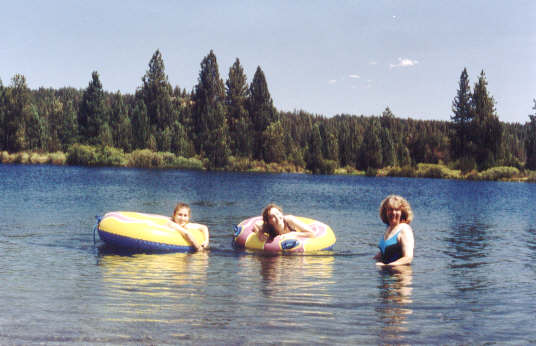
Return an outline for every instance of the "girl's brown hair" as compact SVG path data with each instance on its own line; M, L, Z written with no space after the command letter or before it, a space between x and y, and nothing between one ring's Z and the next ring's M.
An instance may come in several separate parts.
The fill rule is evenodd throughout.
M179 202L174 209L171 219L172 218L173 221L175 215L180 209L185 208L188 210L188 215L190 218L191 214L191 209L189 205L185 203Z
M263 210L262 215L263 220L263 224L261 232L268 233L270 238L272 239L275 237L279 235L269 221L269 216L270 218L269 212L272 208L276 208L278 210L282 213L283 213L283 208L273 203L269 203ZM285 226L283 233L287 233L290 232L290 231L285 221Z

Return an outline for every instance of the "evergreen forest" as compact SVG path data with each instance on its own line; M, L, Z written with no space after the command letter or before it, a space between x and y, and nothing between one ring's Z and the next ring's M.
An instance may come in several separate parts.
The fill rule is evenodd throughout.
M387 106L381 114L371 116L343 114L327 117L298 110L288 111L275 109L264 72L259 65L249 83L238 57L230 68L225 81L221 76L213 50L201 62L197 83L191 92L169 83L161 52L156 49L134 94L124 94L105 91L97 71L92 72L87 88L81 90L69 87L29 89L24 75L14 75L9 85L0 84L0 148L3 162L13 162L12 153L24 153L28 156L51 153L51 162L60 164L150 167L173 167L216 170L309 172L322 174L364 172L370 175L386 172L391 175L414 176L419 167L429 167L429 176L447 177L450 169L474 176L498 167L520 174L536 169L536 99L526 124L501 122L496 114L495 101L488 91L486 74L482 71L472 88L466 68L460 73L458 89L454 90L450 121L419 120L397 118Z

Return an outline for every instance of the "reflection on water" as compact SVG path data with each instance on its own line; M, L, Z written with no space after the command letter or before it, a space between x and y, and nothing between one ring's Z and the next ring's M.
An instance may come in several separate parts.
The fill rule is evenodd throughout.
M136 254L132 256L106 255L99 259L99 265L102 269L102 293L110 299L106 306L110 311L111 320L126 322L140 321L177 322L176 316L172 318L166 313L162 313L162 303L169 304L169 309L188 312L193 304L201 300L200 292L206 284L209 258L205 251L193 254L187 253L157 254Z
M526 252L528 253L528 257L529 261L527 261L527 265L530 266L536 273L536 263L535 265L536 257L536 229L532 228L527 231L526 239L525 241L527 248Z
M291 293L297 290L303 290L307 291L317 285L320 280L324 281L330 279L332 275L333 256L328 256L287 255L289 256L254 256L256 263L260 264L260 273L263 279L262 293L267 297L281 296L287 293Z
M267 325L280 327L291 328L295 331L301 333L306 332L310 324L304 320L305 315L309 319L317 320L334 319L334 313L325 307L332 304L335 298L330 290L336 283L333 277L333 271L334 257L330 255L293 255L273 256L251 255L242 257L239 263L240 271L250 276L260 276L260 280L256 284L256 289L260 291L256 296L266 309L263 313L263 319Z
M404 333L409 330L406 326L408 316L413 313L411 306L413 302L412 297L413 288L412 283L413 278L412 267L408 265L389 268L380 269L380 282L379 286L381 301L378 311L380 315L380 320L382 324L380 335L381 339L389 343L393 342L398 343L404 341Z

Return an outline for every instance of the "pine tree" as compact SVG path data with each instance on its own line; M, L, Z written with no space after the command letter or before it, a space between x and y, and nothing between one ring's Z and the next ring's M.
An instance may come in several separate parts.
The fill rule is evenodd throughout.
M132 128L130 118L129 118L127 105L125 104L123 95L119 92L111 96L111 111L110 120L113 142L113 146L122 149L127 152L131 151L132 147Z
M472 123L472 137L476 147L476 152L475 159L480 169L486 169L495 165L502 148L502 126L496 114L495 107L495 100L488 94L486 77L484 71L481 71L479 79L474 88L472 102L474 113L474 117Z
M134 107L132 115L133 139L133 149L141 149L150 148L150 136L151 136L149 119L147 115L147 109L143 100L141 97L136 97L136 101Z
M229 70L229 75L226 84L226 104L228 113L230 137L231 139L230 146L232 154L236 156L243 156L251 158L253 153L253 142L251 132L253 128L250 117L247 110L248 87L245 74L238 58Z
M92 79L83 94L80 108L78 121L80 134L82 143L99 144L99 138L102 130L105 124L108 126L109 120L108 115L105 109L105 99L104 94L100 80L99 75L97 71L93 71L92 75Z
M178 115L172 111L172 102L171 98L172 92L172 88L165 73L165 68L161 52L156 50L149 63L149 68L146 73L142 78L143 85L139 94L142 98L147 108L147 115L149 119L152 134L156 140L158 150L165 151L169 151L171 146L170 130L175 120L178 120Z
M1 78L0 79L0 150L3 150L7 148L6 145L6 123L7 103L7 92L3 85Z
M380 122L377 117L370 119L368 128L365 135L361 149L361 155L359 165L361 169L365 169L374 168L374 169L381 168L383 163L383 158L381 142L380 135L381 129Z
M34 104L30 108L29 118L27 120L26 133L26 137L28 145L27 149L34 150L48 150L45 143L47 136L47 127L46 120L39 115L37 108Z
M78 110L76 98L77 98L77 91L71 88L72 89L67 89L61 90L60 99L63 105L61 117L61 121L58 132L63 150L67 150L69 146L79 141L78 132Z
M262 135L262 141L264 146L262 150L264 154L264 158L266 162L283 162L285 159L285 153L286 151L284 146L285 134L283 127L280 121L276 121L278 122L271 123L265 130Z
M388 128L382 127L380 133L380 139L382 150L382 166L394 166L397 164L396 160L395 151L395 147L394 142L392 138L391 133Z
M452 112L455 114L450 118L453 122L452 131L450 137L452 154L455 159L473 157L473 144L470 136L471 134L471 125L474 114L467 70L465 67L461 74L457 94L453 101L452 108Z
M310 135L308 155L307 156L307 169L311 170L314 174L323 173L324 159L322 151L323 146L323 142L322 137L320 131L320 127L318 123L313 125L312 131Z
M382 166L395 166L398 164L397 160L395 143L391 133L396 132L396 124L397 122L394 115L388 106L382 113L380 119L381 127L380 138L382 149Z
M210 168L223 167L227 162L230 154L229 143L229 133L226 115L224 84L219 75L218 67L216 57L212 50L201 62L201 69L193 97L194 105L193 113L195 133L196 134L194 142L198 153L202 154L208 158Z
M7 90L5 97L7 102L5 110L4 126L5 136L5 148L9 151L16 152L28 149L27 126L33 114L32 113L31 95L26 83L26 79L23 75L17 74L12 79L11 85Z
M527 127L526 152L527 159L526 160L526 168L532 170L536 170L536 104L536 99L533 99L534 105L532 109L535 110L535 112L533 115L529 115L530 122L525 126Z
M331 160L337 162L339 161L339 142L337 132L337 130L331 123L327 122L320 127L320 132L323 139L323 145L324 143L323 151L323 155L325 159Z
M262 160L264 159L264 154L263 149L265 146L262 138L262 134L270 124L278 120L277 112L274 107L263 71L259 65L254 75L249 91L248 107L250 118L251 116L254 132L254 136L255 140L254 145L254 158Z

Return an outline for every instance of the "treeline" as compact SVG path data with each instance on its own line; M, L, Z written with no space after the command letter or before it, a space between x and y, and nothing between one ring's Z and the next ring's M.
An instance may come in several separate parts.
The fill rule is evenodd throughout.
M493 98L488 94L486 77L483 71L471 92L466 69L461 73L459 90L453 100L452 121L428 121L397 118L388 107L379 116L338 115L330 118L301 111L285 112L274 107L263 70L258 66L250 84L238 58L230 68L225 83L220 76L216 57L212 50L202 61L198 81L192 91L170 86L159 49L153 55L139 86L134 94L111 93L104 90L97 71L93 72L87 88L80 90L72 88L29 90L24 75L14 75L9 86L4 86L0 79L0 151L15 152L67 152L72 164L118 163L105 157L111 155L134 158L145 157L151 152L165 160L182 160L209 169L247 169L253 162L257 166L274 164L290 167L296 172L305 169L315 173L332 173L337 169L372 171L387 167L415 167L420 163L442 163L464 171L484 170L496 166L536 169L536 113L525 125L501 123L497 118ZM88 155L101 158L83 160Z

